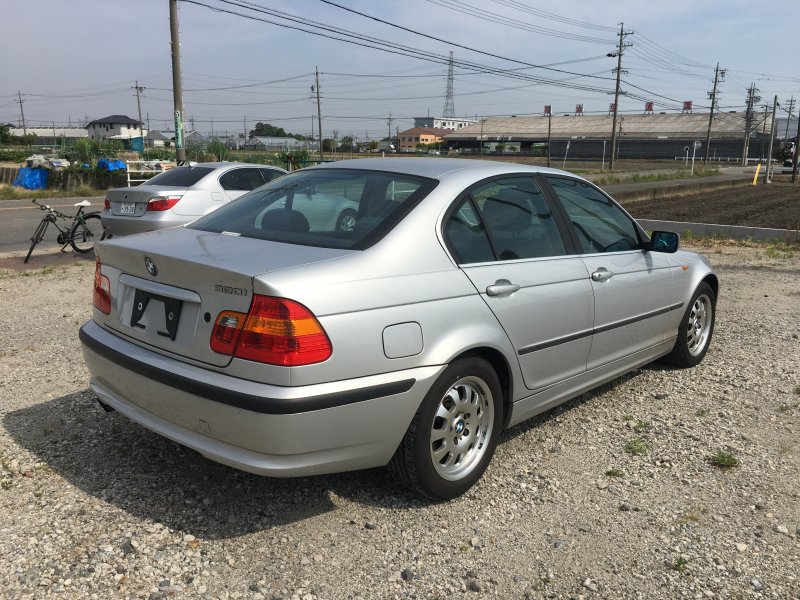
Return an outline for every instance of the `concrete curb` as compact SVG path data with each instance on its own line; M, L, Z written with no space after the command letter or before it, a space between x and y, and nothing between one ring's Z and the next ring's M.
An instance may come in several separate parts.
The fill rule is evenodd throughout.
M793 230L709 224L653 220L637 219L638 223L647 231L660 230L683 234L688 231L694 235L741 240L777 240L789 243L800 243L800 230Z

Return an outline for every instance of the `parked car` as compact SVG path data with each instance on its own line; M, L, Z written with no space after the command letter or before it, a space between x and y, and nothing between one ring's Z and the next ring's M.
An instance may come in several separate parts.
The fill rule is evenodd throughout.
M286 173L284 169L262 165L228 162L212 163L193 163L187 166L176 167L155 176L138 186L112 189L106 193L101 219L107 236L116 236L174 227L188 223L216 209L230 201Z
M678 234L656 231L649 237L628 213L593 184L563 171L512 164L455 159L377 158L332 163L291 173L181 229L98 243L93 318L79 331L92 388L101 404L211 459L250 472L272 476L302 476L387 465L401 485L433 498L452 499L477 482L490 462L501 431L662 356L681 368L695 366L705 357L713 332L718 279L704 257L678 249ZM316 216L315 193L356 213L350 228Z

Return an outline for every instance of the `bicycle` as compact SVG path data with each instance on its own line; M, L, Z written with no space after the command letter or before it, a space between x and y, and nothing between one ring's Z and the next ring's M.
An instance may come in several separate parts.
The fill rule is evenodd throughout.
M57 210L46 204L39 203L34 198L32 202L47 212L38 225L31 239L31 246L24 260L27 263L36 245L42 241L49 225L53 224L59 231L57 241L61 246L62 253L67 245L71 245L74 250L79 253L87 253L93 251L95 241L102 240L105 236L99 212L83 213L85 207L90 206L90 202L84 200L73 205L78 207L78 212L73 217Z

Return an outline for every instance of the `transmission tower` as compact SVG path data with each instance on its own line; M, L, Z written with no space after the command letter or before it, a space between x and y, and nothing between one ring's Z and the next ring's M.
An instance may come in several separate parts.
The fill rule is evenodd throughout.
M453 53L451 50L448 65L448 73L446 93L445 103L442 116L445 118L455 118L454 99L454 95L453 82L454 78L453 59Z

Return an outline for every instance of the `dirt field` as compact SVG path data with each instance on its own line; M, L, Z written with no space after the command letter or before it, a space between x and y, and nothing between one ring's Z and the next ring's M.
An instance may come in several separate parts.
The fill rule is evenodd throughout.
M787 182L776 181L768 185L748 186L685 197L629 202L621 202L635 218L730 225L787 229L800 229L800 185Z

